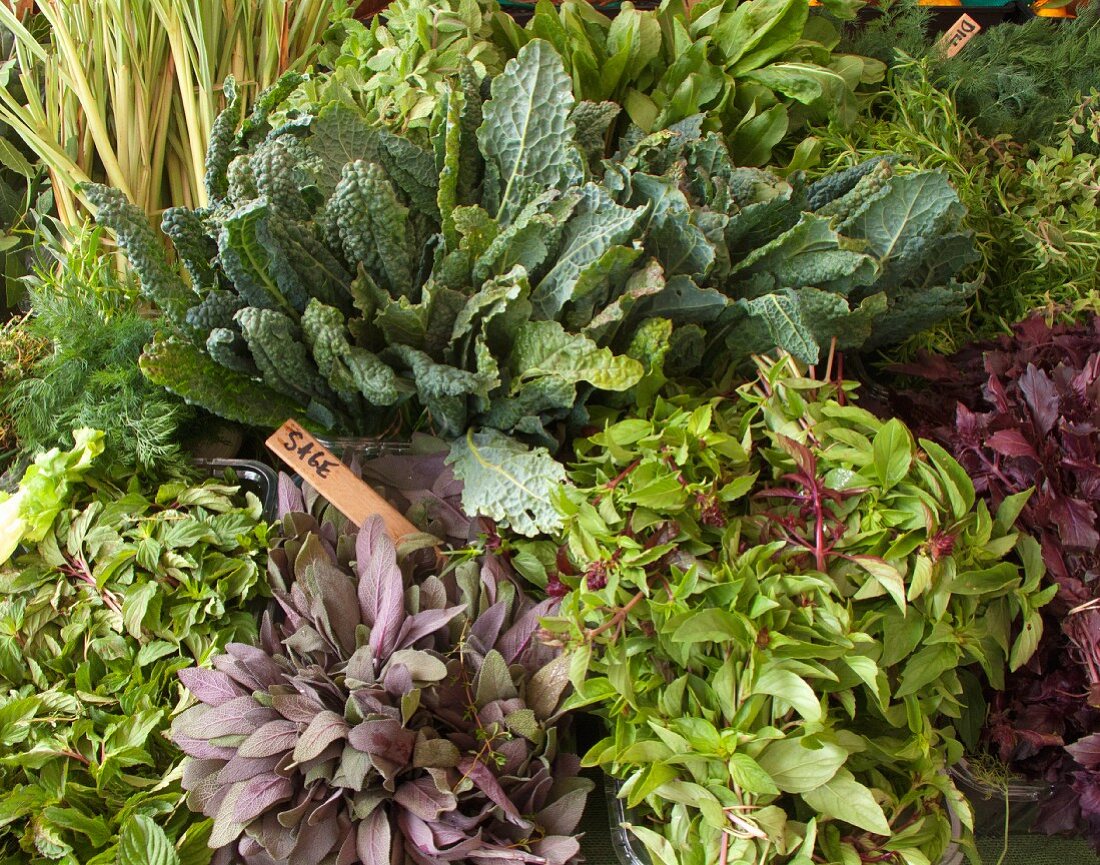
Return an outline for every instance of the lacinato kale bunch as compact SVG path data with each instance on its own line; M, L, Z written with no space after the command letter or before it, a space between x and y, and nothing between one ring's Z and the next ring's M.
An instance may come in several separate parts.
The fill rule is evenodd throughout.
M891 406L949 449L973 478L976 490L993 505L1035 487L1017 522L1040 541L1049 581L1058 592L1043 614L1048 623L1033 660L1009 679L1007 691L995 697L983 737L986 747L1023 776L1059 784L1058 794L1042 809L1038 827L1051 832L1084 829L1100 847L1100 482L1100 318L1093 316L1079 324L1050 326L1038 315L1015 326L1014 332L995 341L971 345L951 357L926 356L897 370L927 380L931 386L894 392Z
M378 518L357 529L346 521L318 523L284 485L284 495L297 511L283 516L281 538L270 554L270 575L281 612L264 617L259 645L234 644L214 660L215 670L185 669L179 676L199 703L175 718L171 738L189 755L183 779L190 807L215 819L209 845L221 849L216 861L241 860L249 865L341 863L362 865L523 862L562 865L578 860L579 844L574 835L591 782L577 776L580 758L560 750L566 728L559 710L568 685L568 664L536 639L540 618L553 610L556 602L531 603L516 587L499 558L465 562L413 581L410 567L403 570Z
M965 210L941 173L897 173L884 159L808 184L735 165L722 137L702 131L701 116L649 135L633 128L612 159L602 159L605 133L616 106L575 101L561 57L543 40L532 40L486 88L467 70L447 93L433 118L431 150L388 131L340 101L270 130L266 112L280 97L270 93L247 120L236 101L221 117L209 160L210 208L168 211L163 224L189 274L189 285L167 260L144 217L109 189L90 190L101 220L114 227L150 299L162 309L174 330L146 351L141 367L155 381L222 416L269 427L294 414L316 427L361 434L389 428L404 412L407 429L418 416L452 445L449 460L464 486L466 512L506 522L523 535L553 530L558 520L549 498L566 473L552 457L594 403L626 399L639 383L692 372L709 378L755 351L781 346L810 363L833 336L843 348L889 344L962 309L973 287L954 278L975 256L971 235L960 226Z

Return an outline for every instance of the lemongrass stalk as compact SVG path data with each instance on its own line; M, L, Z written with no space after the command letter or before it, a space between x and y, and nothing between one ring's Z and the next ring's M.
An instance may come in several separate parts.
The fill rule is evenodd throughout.
M100 112L102 107L92 93L67 24L58 13L53 3L39 3L39 11L51 25L53 38L60 52L62 62L60 68L65 70L67 78L84 111L89 129L97 148L99 159L103 164L110 183L133 200L130 183L119 165L112 138L105 119Z
M159 112L152 123L155 133L152 138L151 158L152 176L161 179L172 175L167 172L168 143L171 132L171 120L176 81L174 67L170 62L163 65L158 85L159 93L157 101ZM163 210L158 201L157 211ZM175 202L174 197L169 200Z
M0 2L0 24L13 33L15 46L32 52L36 60L42 63L47 63L50 59L49 55L24 25L21 21L6 4Z
M193 89L196 76L194 65L188 48L182 20L174 13L170 0L154 0L154 8L166 32L171 55L176 72L178 85L177 91L186 128L196 133L188 136L189 155L182 163L190 185L195 176L194 166L202 163L206 153L199 132L200 115L204 112ZM206 204L205 190L196 190L199 207Z
M250 0L31 0L32 7L51 25L51 42L41 46L5 2L0 1L0 23L14 34L16 59L6 73L22 83L24 94L17 100L4 88L0 101L0 117L21 134L50 172L60 216L69 224L80 219L87 204L74 186L81 181L107 179L154 217L170 204L206 204L205 157L213 120L223 104L222 82L229 73L237 78L247 99L274 82L283 71L305 62L328 23L334 0Z

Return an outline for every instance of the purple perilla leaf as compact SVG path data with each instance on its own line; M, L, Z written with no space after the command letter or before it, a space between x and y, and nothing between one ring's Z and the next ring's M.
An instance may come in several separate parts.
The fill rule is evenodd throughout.
M1046 373L1029 363L1026 370L1019 378L1019 387L1041 434L1045 435L1051 431L1059 415L1059 398L1054 384Z
M1100 766L1100 733L1094 733L1078 740L1073 744L1066 746L1065 750L1081 765L1088 769L1095 769Z

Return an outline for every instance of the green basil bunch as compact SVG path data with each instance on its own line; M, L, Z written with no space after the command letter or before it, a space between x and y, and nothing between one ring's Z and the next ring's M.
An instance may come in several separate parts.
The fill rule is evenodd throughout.
M760 361L759 379L730 395L709 399L687 395L657 402L650 417L624 419L577 445L577 463L559 500L566 526L565 544L546 580L550 594L565 594L561 616L549 625L571 652L575 692L571 705L597 707L609 732L584 758L623 781L621 794L636 815L629 827L659 864L700 865L717 861L767 863L856 862L890 854L909 865L938 861L952 840L952 814L969 827L970 810L945 773L985 714L978 674L1000 686L1006 662L1018 667L1031 653L1036 635L1027 629L1013 642L1013 626L1050 597L1037 591L1044 570L1036 543L1012 530L1026 495L1009 498L994 517L975 497L970 479L948 454L930 441L917 442L899 420L884 422L851 403L850 388L816 380L786 356L777 362ZM525 566L547 559L526 551Z

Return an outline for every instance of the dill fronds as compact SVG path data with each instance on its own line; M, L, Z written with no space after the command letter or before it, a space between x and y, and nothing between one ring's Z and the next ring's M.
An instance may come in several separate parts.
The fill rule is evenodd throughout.
M149 472L182 463L183 457L176 437L180 426L193 412L180 401L144 378L137 361L154 332L154 325L134 302L135 290L127 277L121 277L110 258L100 252L99 231L80 232L72 249L54 268L40 268L28 288L32 313L19 324L25 337L47 347L18 380L0 384L0 402L10 418L20 449L30 453L55 446L71 446L71 429L84 426L103 430L114 460Z

